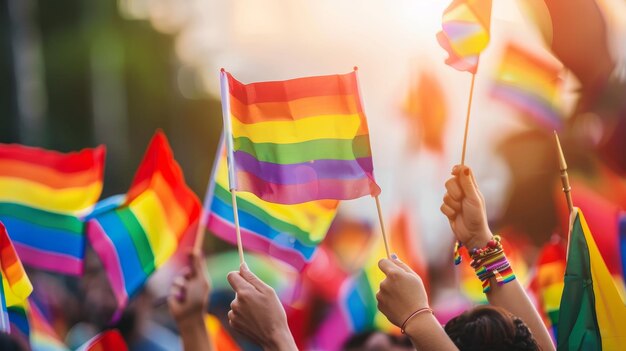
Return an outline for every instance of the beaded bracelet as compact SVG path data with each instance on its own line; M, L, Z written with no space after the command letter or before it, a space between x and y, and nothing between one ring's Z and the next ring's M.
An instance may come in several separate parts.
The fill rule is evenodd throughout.
M433 310L432 309L428 307L423 307L425 308L421 308L412 313L404 322L401 327L401 333L406 335L405 328L407 324L412 318L421 313L425 312L429 312L432 314L433 314Z
M477 276L481 281L484 293L491 291L491 278L495 277L497 284L501 285L505 284L515 279L515 276L506 257L502 245L500 235L495 235L487 244L484 248L473 248L469 253L472 259L470 264L474 269ZM455 260L455 264L459 264L461 260L459 250L463 245L457 241L454 254Z

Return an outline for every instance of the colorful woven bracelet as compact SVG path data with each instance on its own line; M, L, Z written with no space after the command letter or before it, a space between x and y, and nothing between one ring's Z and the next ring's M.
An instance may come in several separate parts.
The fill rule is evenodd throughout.
M495 278L498 285L503 285L515 279L515 276L503 250L500 236L497 235L487 243L486 247L479 249L474 249L470 252L472 259L471 265L475 270L477 277L481 280L484 293L491 291L491 278Z

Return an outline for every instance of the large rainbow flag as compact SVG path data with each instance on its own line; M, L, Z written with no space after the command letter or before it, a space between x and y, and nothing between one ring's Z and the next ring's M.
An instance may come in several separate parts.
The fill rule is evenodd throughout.
M0 273L2 280L2 289L0 289L0 331L11 332L10 323L7 308L24 302L33 290L30 280L26 274L14 247L4 226L0 221Z
M485 49L489 42L490 38L490 29L492 0L454 0L444 11L442 19L442 30L437 35L437 39L441 47L448 52L449 56L445 63L458 70L467 71L476 74L480 53Z
M560 305L557 336L559 350L620 350L626 342L626 306L600 253L581 210L576 208L572 213L563 292Z
M230 179L230 188L253 193L265 201L286 204L294 204L323 199L352 199L367 195L377 195L381 192L374 178L372 157L367 123L360 99L356 73L301 78L289 80L244 84L238 81L229 73L222 71L222 101L229 154L233 163L233 173Z
M97 201L102 191L105 148L100 147L67 154L19 145L0 144L0 220L4 222L10 233L11 238L24 264L38 268L65 274L81 275L85 244L83 225L79 217L87 212Z
M128 301L143 285L149 276L172 256L184 236L194 234L201 209L199 200L186 184L181 170L175 159L165 136L160 130L154 136L139 167L123 204L115 209L102 212L87 222L87 235L91 244L101 260L109 278L120 309L124 307Z
M301 271L310 261L318 245L324 238L335 215L339 200L318 200L305 203L288 205L271 203L260 199L254 194L239 192L237 196L238 213L243 245L248 250L264 253L281 260ZM231 243L236 243L236 235L231 195L228 186L228 173L225 148L220 147L214 172L213 180L206 195L205 204L207 211L207 228L217 236Z
M516 44L507 44L491 93L492 96L509 104L522 112L534 122L550 131L561 128L563 124L558 106L559 80L560 66L536 55Z

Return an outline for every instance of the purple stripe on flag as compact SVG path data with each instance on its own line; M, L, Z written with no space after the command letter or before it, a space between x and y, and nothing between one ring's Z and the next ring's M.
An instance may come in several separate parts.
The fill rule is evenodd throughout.
M13 244L24 265L28 265L37 268L69 275L80 276L83 274L83 261L72 256L52 252L44 250L40 250L20 243L14 240Z

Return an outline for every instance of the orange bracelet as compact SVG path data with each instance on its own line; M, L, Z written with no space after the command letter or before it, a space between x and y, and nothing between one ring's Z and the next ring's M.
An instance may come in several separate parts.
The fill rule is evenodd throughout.
M430 312L431 314L435 314L434 313L432 309L428 307L423 307L425 308L421 308L412 313L404 322L401 327L401 332L402 334L406 334L405 329L406 326L410 319L411 319L415 316L423 312Z

